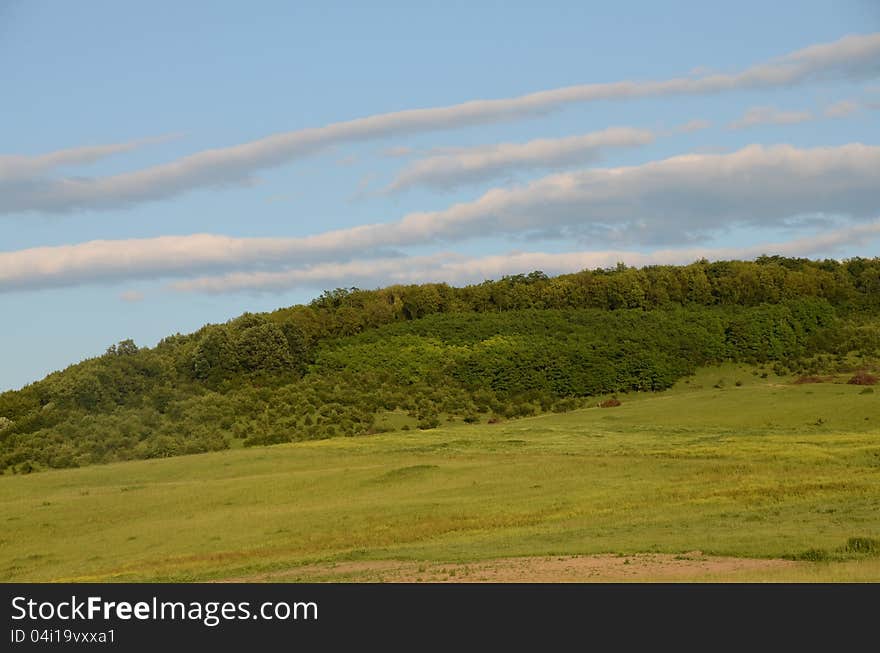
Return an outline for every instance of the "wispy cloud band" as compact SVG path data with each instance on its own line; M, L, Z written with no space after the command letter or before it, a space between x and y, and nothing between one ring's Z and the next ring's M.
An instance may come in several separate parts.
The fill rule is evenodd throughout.
M762 125L783 125L803 123L811 120L814 118L813 114L809 111L781 110L775 107L767 106L753 107L747 110L742 117L731 122L729 126L730 129L742 129Z
M296 288L320 288L357 285L373 287L397 283L419 283L432 282L471 283L512 274L541 270L550 274L561 274L585 269L606 268L621 262L633 266L661 264L685 264L704 258L712 260L733 259L751 259L763 254L790 256L808 256L820 253L827 255L845 245L880 237L880 221L793 240L742 247L711 248L699 247L664 249L646 253L626 250L584 251L561 253L521 252L481 257L466 257L451 253L442 253L430 256L369 260L356 260L342 264L319 264L298 269L272 272L239 272L176 282L170 287L181 292L218 293L249 291L267 292L288 290Z
M38 155L26 155L0 154L0 183L27 179L67 166L78 166L91 164L113 155L130 152L146 145L164 142L179 137L176 133L156 137L139 139L128 142L71 148ZM0 184L0 192L4 189Z
M386 190L390 192L396 192L419 185L446 189L499 177L518 170L541 169L554 169L597 160L606 149L618 147L629 147L651 143L654 139L653 133L647 130L624 127L612 127L601 131L575 136L553 139L538 139L523 143L504 143L464 148L433 155L413 162L404 168Z
M490 190L477 200L454 205L442 211L411 213L396 221L337 230L300 238L238 238L208 234L91 242L0 253L0 291L132 279L193 276L202 273L260 269L267 271L368 258L386 258L398 248L441 244L488 236L518 237L537 234L545 238L575 238L594 246L663 246L672 243L692 243L737 226L781 227L806 214L828 225L834 215L860 220L875 218L880 200L880 147L852 144L833 148L798 149L791 146L750 146L729 154L684 155L631 167L586 170L552 175L517 188Z
M655 81L629 81L573 86L534 93L513 98L472 101L445 107L405 110L276 135L236 146L200 152L174 161L133 172L98 178L51 178L33 172L25 179L16 165L15 181L0 181L0 213L29 212L64 212L76 210L106 210L172 197L195 189L249 183L257 172L341 143L350 143L410 133L442 130L509 120L547 113L573 103L665 96L711 94L741 89L789 86L822 79L866 79L880 74L880 33L861 35L851 35L830 43L815 45L732 74L712 74Z

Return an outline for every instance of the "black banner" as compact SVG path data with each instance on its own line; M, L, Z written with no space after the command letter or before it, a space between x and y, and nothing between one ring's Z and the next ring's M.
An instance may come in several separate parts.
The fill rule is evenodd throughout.
M826 643L837 649L849 642L874 641L880 595L879 585L780 585L384 584L65 584L1 584L5 632L0 640L0 651L59 649L140 651L175 650L226 651L266 644L292 650L305 646L330 650L353 645L413 650L446 647L469 649L479 646L527 646L545 650L580 648L623 649L688 645L712 649L724 645L758 646Z

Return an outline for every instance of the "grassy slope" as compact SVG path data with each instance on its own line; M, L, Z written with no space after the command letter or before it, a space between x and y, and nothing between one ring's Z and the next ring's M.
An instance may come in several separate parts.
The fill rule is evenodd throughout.
M745 368L729 366L701 371L664 394L623 396L623 406L607 409L594 408L491 425L456 425L425 432L409 431L58 471L0 479L0 580L186 580L219 578L325 560L386 559L461 561L524 555L692 551L751 557L774 557L816 548L834 552L853 536L880 537L880 391L861 395L862 388L840 384L792 385L781 379L760 380ZM834 565L818 565L805 579L847 578L880 580L877 557Z

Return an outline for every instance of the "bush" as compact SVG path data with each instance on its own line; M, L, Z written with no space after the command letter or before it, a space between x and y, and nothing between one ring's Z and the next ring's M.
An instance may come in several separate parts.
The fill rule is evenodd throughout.
M852 537L849 538L845 547L845 551L849 553L880 555L880 539L864 537Z
M623 403L619 399L615 398L611 398L606 400L599 403L598 406L602 408L616 407L621 405Z
M431 415L422 418L418 423L418 428L422 430L427 430L436 428L440 425L440 421L438 415Z
M830 555L826 550L813 548L794 555L784 556L786 558L798 561L823 562L830 560Z

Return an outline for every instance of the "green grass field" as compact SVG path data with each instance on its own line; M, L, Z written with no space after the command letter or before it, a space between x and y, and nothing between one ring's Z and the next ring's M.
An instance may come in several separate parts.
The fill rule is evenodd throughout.
M794 385L787 379L757 377L750 368L727 366L702 371L665 393L621 396L621 407L592 408L495 424L453 424L429 431L416 430L74 469L0 478L0 581L183 581L237 578L324 563L378 560L461 563L525 556L703 552L707 554L753 558L801 557L803 564L747 580L880 580L880 552L846 550L847 540L857 537L880 539L880 392L840 383Z

